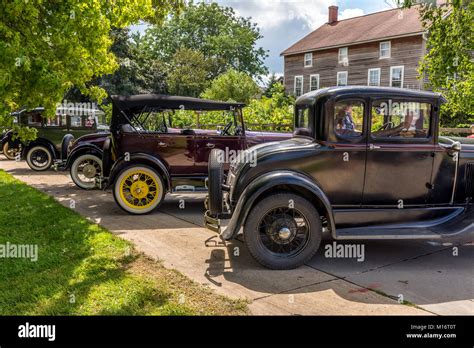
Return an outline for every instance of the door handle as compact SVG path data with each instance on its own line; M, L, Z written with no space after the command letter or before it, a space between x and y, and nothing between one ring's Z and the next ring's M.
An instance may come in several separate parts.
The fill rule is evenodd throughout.
M369 144L369 150L374 150L379 149L382 147L373 144Z
M209 143L208 143L205 145L209 148L214 148L215 146L215 144Z
M168 145L168 144L164 142L160 142L158 143L159 147L167 147Z

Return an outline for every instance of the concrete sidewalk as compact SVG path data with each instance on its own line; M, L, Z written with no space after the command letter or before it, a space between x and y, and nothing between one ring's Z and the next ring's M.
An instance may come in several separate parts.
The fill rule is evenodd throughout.
M260 266L250 257L243 243L239 241L224 244L215 234L202 227L203 195L169 195L160 210L146 216L131 216L122 211L115 203L111 193L99 191L83 191L74 186L67 173L38 173L31 171L24 162L8 161L1 159L0 167L26 183L54 197L68 208L74 199L76 211L125 239L132 241L139 250L152 257L163 261L165 266L176 269L196 281L207 286L224 295L249 299L252 313L270 315L288 314L319 315L385 315L474 314L474 245L471 238L461 242L458 247L458 256L453 256L453 246L426 242L365 242L365 261L360 263L355 259L330 259L324 256L324 244L312 261L300 269L289 271L271 271ZM398 304L398 298L414 303L417 307ZM180 202L184 202L185 208L179 209Z

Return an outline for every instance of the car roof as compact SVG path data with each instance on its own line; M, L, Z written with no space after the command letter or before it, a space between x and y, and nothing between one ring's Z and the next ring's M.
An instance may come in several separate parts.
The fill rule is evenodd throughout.
M215 101L211 100L188 97L157 94L141 94L143 95L123 96L119 96L115 95L110 97L115 106L119 107L122 110L126 110L141 109L145 107L155 108L165 110L177 110L181 109L196 110L231 110L237 108L243 108L246 104L240 103Z
M414 90L391 87L380 87L358 86L341 86L337 87L330 87L317 90L307 93L297 99L296 104L314 104L319 99L323 97L329 97L338 95L357 96L377 96L404 97L427 99L444 99L440 94L427 91Z

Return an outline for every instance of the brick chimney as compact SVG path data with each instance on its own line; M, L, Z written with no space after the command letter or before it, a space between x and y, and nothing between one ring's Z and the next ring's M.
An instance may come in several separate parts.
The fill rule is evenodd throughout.
M329 11L328 24L332 24L338 21L338 6L337 6L331 5L333 6L329 6Z

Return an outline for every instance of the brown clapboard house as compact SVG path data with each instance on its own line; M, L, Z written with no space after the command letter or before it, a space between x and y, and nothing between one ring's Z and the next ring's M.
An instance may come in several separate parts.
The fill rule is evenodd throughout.
M329 6L329 22L323 25L284 51L284 79L286 91L297 96L319 88L342 85L354 85L387 86L415 89L423 89L424 81L418 78L418 70L419 62L424 55L426 50L424 30L419 17L419 13L416 7L404 10L394 9L338 21L338 6Z

